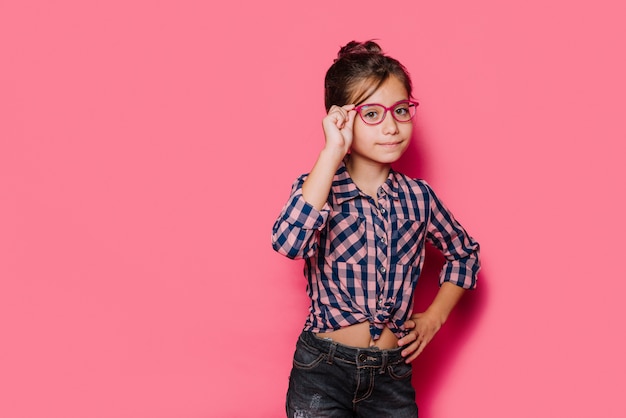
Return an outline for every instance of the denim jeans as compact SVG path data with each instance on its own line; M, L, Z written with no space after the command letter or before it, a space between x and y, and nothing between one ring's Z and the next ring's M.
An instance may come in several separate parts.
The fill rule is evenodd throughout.
M354 348L316 337L313 333L304 331L297 341L289 383L286 408L288 418L340 417L405 418L416 418L418 414L414 390L411 382L412 366L406 363L401 355L401 349L383 350L376 348Z

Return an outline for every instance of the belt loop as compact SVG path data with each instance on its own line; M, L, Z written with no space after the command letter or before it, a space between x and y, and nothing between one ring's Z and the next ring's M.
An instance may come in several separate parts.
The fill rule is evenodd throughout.
M387 350L383 350L382 353L382 361L381 368L379 373L382 374L384 374L387 368L388 360L388 352Z
M332 342L329 349L328 354L327 364L333 364L334 356L337 347L337 343L333 342Z

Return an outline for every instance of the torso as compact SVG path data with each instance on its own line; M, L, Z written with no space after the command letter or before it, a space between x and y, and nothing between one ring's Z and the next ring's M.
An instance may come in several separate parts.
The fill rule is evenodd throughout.
M337 343L349 346L362 348L377 347L382 350L398 348L398 339L390 329L386 327L383 330L380 338L375 341L371 338L369 322L363 322L333 331L316 334L320 338L328 338Z

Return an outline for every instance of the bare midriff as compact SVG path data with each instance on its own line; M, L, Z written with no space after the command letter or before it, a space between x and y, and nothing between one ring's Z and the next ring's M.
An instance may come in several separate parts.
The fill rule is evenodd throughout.
M370 325L367 321L333 331L316 334L320 338L330 339L333 341L344 345L361 348L377 347L382 350L398 348L398 339L389 328L384 327L381 335L379 339L373 340L370 333Z

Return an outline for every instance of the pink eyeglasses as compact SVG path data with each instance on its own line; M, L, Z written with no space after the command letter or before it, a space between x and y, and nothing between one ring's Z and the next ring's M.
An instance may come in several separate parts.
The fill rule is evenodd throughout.
M416 115L416 109L419 104L418 102L410 100L403 100L394 104L390 107L386 107L380 104L365 104L357 106L354 110L359 114L364 123L371 125L376 125L381 123L385 118L387 111L391 111L392 117L398 122L404 123L409 121Z

